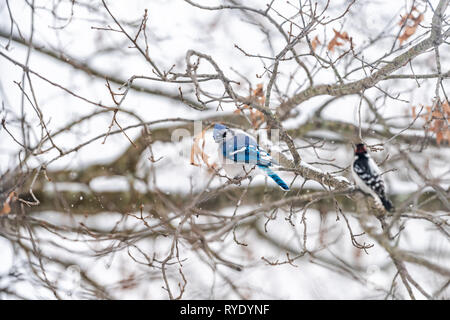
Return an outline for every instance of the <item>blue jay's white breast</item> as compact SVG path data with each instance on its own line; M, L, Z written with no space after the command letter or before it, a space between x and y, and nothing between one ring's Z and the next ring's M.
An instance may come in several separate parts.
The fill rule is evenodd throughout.
M223 146L220 142L218 150L218 155L219 161L222 167L225 171L227 176L230 178L242 177L247 176L254 176L256 173L257 167L253 164L239 163L235 163L234 161L223 156Z

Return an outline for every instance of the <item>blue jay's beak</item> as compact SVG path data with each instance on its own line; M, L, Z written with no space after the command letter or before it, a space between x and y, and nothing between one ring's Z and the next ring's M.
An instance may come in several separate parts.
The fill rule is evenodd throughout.
M221 124L216 123L214 126L213 137L216 143L217 143L221 142L224 138L224 135L228 129L229 128Z

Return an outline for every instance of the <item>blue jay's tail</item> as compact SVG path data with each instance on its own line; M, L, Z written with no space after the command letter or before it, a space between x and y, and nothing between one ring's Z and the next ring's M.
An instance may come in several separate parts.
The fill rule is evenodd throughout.
M258 165L258 167L262 170L279 185L283 190L288 191L290 190L287 184L274 172L268 167L266 166Z

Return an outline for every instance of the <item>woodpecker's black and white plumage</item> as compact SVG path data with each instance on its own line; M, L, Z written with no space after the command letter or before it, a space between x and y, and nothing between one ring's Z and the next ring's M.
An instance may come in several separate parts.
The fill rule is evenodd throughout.
M379 198L384 207L388 211L393 211L393 206L391 202L387 197L385 191L385 184L380 171L377 165L367 152L366 146L361 143L356 145L355 154L355 159L352 165L352 174L356 184L362 191L371 195L376 199Z

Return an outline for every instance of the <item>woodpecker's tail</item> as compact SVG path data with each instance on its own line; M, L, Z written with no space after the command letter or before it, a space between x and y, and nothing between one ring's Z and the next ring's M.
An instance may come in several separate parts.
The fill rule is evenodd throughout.
M383 205L387 212L388 211L393 211L394 209L392 202L385 196L381 197L380 198L380 199Z
M268 167L266 166L259 165L258 167L262 170L279 185L283 190L288 191L290 190L287 184L274 172Z

